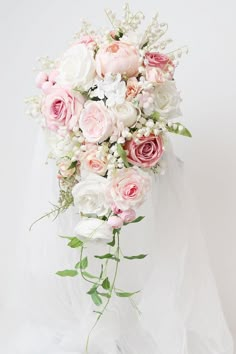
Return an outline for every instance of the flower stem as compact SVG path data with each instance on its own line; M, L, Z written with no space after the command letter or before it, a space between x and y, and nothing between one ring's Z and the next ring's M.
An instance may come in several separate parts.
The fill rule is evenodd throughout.
M118 273L119 263L120 248L119 235L119 231L117 234L117 240L116 259L116 263L114 275L111 287L109 292L110 296L107 300L101 312L98 316L88 335L86 343L86 353L88 353L89 343L91 335L93 331L97 325L101 318L104 314L110 302L113 291L115 289L115 285Z

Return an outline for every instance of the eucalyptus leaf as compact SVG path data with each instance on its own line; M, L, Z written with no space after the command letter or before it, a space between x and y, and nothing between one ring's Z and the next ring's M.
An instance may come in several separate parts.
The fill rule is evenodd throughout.
M77 275L78 275L78 271L74 270L64 270L62 271L58 271L56 274L62 277L73 277Z
M173 123L170 125L166 125L167 130L171 133L173 133L184 136L188 137L192 137L191 132L185 127L180 123Z
M144 254L139 254L141 255L131 256L124 256L125 259L132 260L139 259L143 259L148 256Z
M116 292L116 294L119 298L120 297L124 298L131 297L136 294L140 292L141 291L136 291L138 292L131 292L133 293L129 292Z
M108 278L109 277L106 277L102 284L102 286L105 290L109 290L111 285L110 286L110 282Z
M79 262L75 265L76 270L77 269L86 269L88 266L88 258L86 257L84 258Z
M129 167L130 166L127 159L127 155L121 144L117 144L117 151L122 160L123 160L125 167Z
M96 292L95 292L91 294L91 297L93 301L96 306L100 306L102 303L102 299L100 295Z

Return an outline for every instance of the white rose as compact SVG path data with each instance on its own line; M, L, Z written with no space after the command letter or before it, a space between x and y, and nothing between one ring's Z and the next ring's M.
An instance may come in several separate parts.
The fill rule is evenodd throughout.
M176 118L177 117L181 115L180 105L181 101L180 95L177 89L174 81L168 81L168 80L163 83L156 86L154 94L155 95L154 102L155 107L155 111L159 112L162 117L168 119Z
M79 44L74 46L73 46L66 51L61 61L58 69L59 73L57 80L58 83L63 86L68 86L73 88L78 86L84 88L93 80L96 74L95 69L95 62L92 53L85 44Z
M102 216L107 214L109 208L106 202L105 194L105 190L108 184L107 179L98 175L90 173L85 180L80 182L74 186L72 192L74 200L74 204L78 210L84 214L93 214L98 216Z
M112 109L111 109L116 119L118 127L121 123L125 127L130 127L133 125L134 125L137 120L138 115L138 111L131 102L125 101L123 104L114 106Z
M112 240L113 236L112 227L108 225L109 224L105 221L95 218L82 218L77 225L74 230L77 237L83 241L91 241L95 240L102 241L106 243L110 242Z

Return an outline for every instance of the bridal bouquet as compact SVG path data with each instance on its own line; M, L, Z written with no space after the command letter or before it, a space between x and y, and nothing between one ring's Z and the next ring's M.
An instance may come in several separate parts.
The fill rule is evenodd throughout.
M75 208L78 215L78 221L74 228L74 235L65 237L70 248L80 248L80 257L72 269L57 272L59 276L80 276L91 285L87 293L98 307L96 324L104 312L113 296L131 298L137 291L130 292L122 291L115 286L119 265L122 259L133 260L146 258L146 254L124 255L120 248L120 235L122 228L131 223L141 222L144 216L137 215L139 208L144 202L151 187L152 175L163 173L164 169L163 159L168 132L191 137L190 132L176 119L181 115L180 106L181 99L174 80L174 73L179 59L185 50L184 48L167 53L166 48L171 40L163 38L167 30L167 25L160 23L156 14L144 33L139 33L139 27L145 16L140 12L133 14L125 4L123 17L120 21L111 10L105 11L112 26L111 30L95 30L85 21L81 29L62 56L55 60L44 58L39 59L41 67L36 79L36 85L41 91L41 95L27 99L29 113L39 121L46 134L50 149L49 157L55 160L58 170L57 177L60 189L59 202L46 216L52 215L55 217L69 208ZM84 251L94 242L103 242L108 248L105 254L93 256L102 262L98 270L98 274L92 274L88 271L89 260ZM109 273L109 265L115 261L114 275Z

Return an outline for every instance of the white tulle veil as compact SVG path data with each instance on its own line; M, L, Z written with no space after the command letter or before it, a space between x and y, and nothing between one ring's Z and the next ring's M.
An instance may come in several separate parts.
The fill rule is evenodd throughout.
M128 226L121 233L121 247L126 254L146 253L150 256L143 260L125 262L121 265L118 282L119 287L128 291L143 290L134 297L141 314L140 315L128 299L115 298L110 304L108 310L91 335L89 354L233 354L233 343L222 312L213 277L208 264L206 249L197 213L185 180L182 163L174 156L170 143L165 155L167 167L165 175L155 177L152 191L146 203L140 210L140 215L146 216L142 222ZM5 331L0 352L6 354L55 354L59 353L84 354L86 337L95 319L94 309L83 282L79 277L71 278L61 278L54 274L59 270L73 267L79 257L79 251L66 247L65 241L57 234L73 234L73 228L78 217L73 211L67 212L53 223L45 219L28 232L29 224L50 208L49 201L53 202L57 200L56 170L51 162L46 165L47 147L40 134L36 147L32 170L31 183L25 209L22 214L17 247L17 268L8 304L9 311L4 323L9 322L9 331Z

